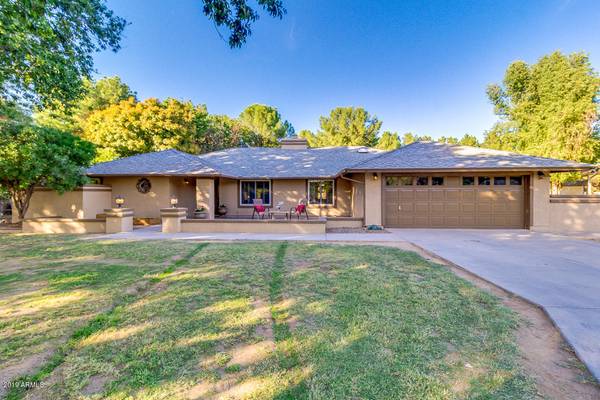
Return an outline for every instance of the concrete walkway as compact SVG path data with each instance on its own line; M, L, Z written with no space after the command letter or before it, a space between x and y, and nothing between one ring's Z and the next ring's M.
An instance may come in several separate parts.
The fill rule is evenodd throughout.
M223 233L207 234L185 233L163 234L157 225L127 233L89 236L94 239L175 240L291 240L324 242L347 241L378 242L410 242L462 267L483 278L542 307L552 319L594 376L600 382L600 236L594 236L597 240L586 240L581 238L531 232L526 230L469 230L391 229L386 233L331 233L318 235L254 234L227 234Z

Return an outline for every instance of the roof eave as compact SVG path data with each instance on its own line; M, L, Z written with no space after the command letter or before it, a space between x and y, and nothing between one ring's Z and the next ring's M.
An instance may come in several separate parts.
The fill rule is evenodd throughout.
M364 168L358 169L350 168L345 170L345 172L352 173L381 172L422 172L483 172L506 171L529 171L533 172L537 171L560 172L574 172L591 170L595 168L592 164L591 166L563 167L550 167L546 166L524 167L510 167L466 168Z

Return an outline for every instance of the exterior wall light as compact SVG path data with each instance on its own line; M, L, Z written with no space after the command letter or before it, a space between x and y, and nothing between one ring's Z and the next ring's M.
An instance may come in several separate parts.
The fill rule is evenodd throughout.
M377 181L378 179L378 175L377 173L373 173L373 180Z
M115 203L116 203L118 208L122 208L123 205L125 201L124 197L120 195L117 195L115 198Z
M176 207L178 203L178 198L174 196L172 196L170 200L170 203L173 208L177 208Z

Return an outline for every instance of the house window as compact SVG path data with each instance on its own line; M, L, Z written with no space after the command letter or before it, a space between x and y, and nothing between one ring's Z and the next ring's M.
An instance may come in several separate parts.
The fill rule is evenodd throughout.
M432 185L435 186L440 186L444 185L444 177L432 177Z
M521 186L522 184L522 176L511 176L510 179L510 185L514 185Z
M308 180L308 200L309 204L314 205L334 205L334 189L335 185L334 180Z
M506 185L506 177L494 177L494 185Z
M463 176L462 179L462 185L465 186L473 186L475 183L475 178L472 176Z
M490 185L491 182L490 177L485 176L481 176L479 177L478 178L478 185Z
M426 177L417 177L416 180L416 184L419 186L427 186L428 184L429 178L425 176Z
M271 205L271 181L267 180L257 180L255 181L240 181L240 205L253 205L255 199L261 199L264 206L265 205Z

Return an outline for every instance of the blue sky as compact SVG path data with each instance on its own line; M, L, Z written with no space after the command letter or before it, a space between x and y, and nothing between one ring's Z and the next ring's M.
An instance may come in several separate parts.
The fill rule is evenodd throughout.
M519 59L533 63L541 56L558 49L564 52L587 51L595 68L600 71L600 0L455 1L309 0L283 0L288 11L282 21L264 16L254 25L253 34L243 49L230 49L202 13L200 0L108 0L109 7L130 22L125 31L121 49L118 53L102 52L95 57L98 76L119 75L141 97L173 97L208 105L209 112L237 116L248 104L261 103L275 106L297 129L318 129L318 118L337 106L362 106L383 121L383 130L409 132L436 137L470 133L481 137L496 119L484 93L487 83L500 82L508 63Z

